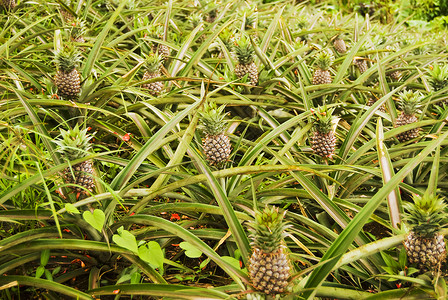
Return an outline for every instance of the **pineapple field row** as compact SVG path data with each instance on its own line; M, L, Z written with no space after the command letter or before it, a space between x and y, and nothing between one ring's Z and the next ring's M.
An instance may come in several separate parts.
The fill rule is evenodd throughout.
M425 1L383 1L344 5L339 1L310 1L224 0L220 1L78 0L36 1L0 0L0 275L0 299L428 299L446 299L448 272L446 242L448 179L448 44L443 17L429 13L448 11L443 3L421 4Z

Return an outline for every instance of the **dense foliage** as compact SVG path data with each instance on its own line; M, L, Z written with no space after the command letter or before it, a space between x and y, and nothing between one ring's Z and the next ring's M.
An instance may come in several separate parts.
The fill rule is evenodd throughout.
M340 1L184 1L108 0L28 1L0 0L0 274L0 299L292 299L445 299L447 274L445 234L448 160L448 93L447 41L443 20L444 1L358 2L345 5ZM440 5L436 15L423 15L425 5Z

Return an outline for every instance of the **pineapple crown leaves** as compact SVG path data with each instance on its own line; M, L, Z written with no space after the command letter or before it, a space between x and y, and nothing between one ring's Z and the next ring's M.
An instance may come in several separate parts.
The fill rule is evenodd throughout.
M163 28L161 25L155 24L151 24L148 28L148 32L150 37L155 39L159 39L162 38L163 34Z
M255 216L255 220L249 223L250 238L252 239L252 246L258 248L266 253L270 253L275 251L282 247L284 237L287 235L286 230L290 225L283 221L286 211L280 213L278 208L274 207L267 207L262 211L256 212Z
M145 66L147 71L151 73L155 73L155 72L159 71L162 64L162 57L160 54L156 53L151 53L146 57L145 62Z
M71 27L70 30L70 35L71 37L76 39L77 38L84 35L87 31L86 25L84 21L80 19L76 19L70 22Z
M415 92L410 90L406 90L398 94L400 100L399 101L399 105L404 114L409 115L414 115L417 111L420 106L421 106L421 102L422 94L418 91Z
M242 35L241 37L236 43L234 50L239 63L243 65L247 65L252 63L254 59L254 55L255 51L253 48L249 38L245 35Z
M441 227L445 226L448 222L445 211L446 205L444 199L432 194L426 194L422 196L416 194L413 198L413 203L406 203L403 205L407 212L404 217L404 218L411 227L415 234L423 236L431 237L439 231Z
M435 65L431 66L428 72L429 77L428 79L434 91L437 91L442 89L446 86L448 85L448 64L445 64L441 66L438 64L433 64Z
M313 115L314 127L313 127L315 131L325 134L332 130L332 122L334 118L332 114L333 114L334 109L329 109L325 106L319 106L316 110L312 110Z
M199 112L200 118L202 124L201 125L202 129L206 134L215 136L221 134L226 130L227 126L225 119L226 114L224 113L225 105L217 107L215 103L205 103L203 112Z
M195 28L197 27L204 22L204 19L202 14L200 13L192 13L194 14L190 14L187 18L189 25L190 23L191 28Z
M226 28L222 30L222 31L219 35L219 37L227 48L230 50L232 46L232 40L234 39L234 35L232 31L227 28Z
M334 60L334 56L332 51L329 49L327 49L320 52L316 55L316 63L319 69L320 68L322 70L328 70L331 66Z
M60 70L66 73L69 73L78 66L81 59L81 55L80 53L76 48L72 47L67 47L56 51L55 56L54 62L55 62L59 70Z
M67 130L60 129L60 138L56 139L55 142L58 146L57 152L62 153L66 160L73 160L87 156L88 152L92 147L90 141L93 137L94 134L87 134L88 128L82 129L79 128L78 124L72 129Z

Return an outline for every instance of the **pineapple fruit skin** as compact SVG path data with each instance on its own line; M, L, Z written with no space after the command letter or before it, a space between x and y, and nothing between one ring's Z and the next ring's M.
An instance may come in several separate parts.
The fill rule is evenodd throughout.
M372 98L369 99L367 103L367 106L372 106L375 102L376 104L377 99L376 99L372 97ZM384 104L378 108L378 110L384 113L386 112L386 108Z
M169 47L165 45L161 44L153 44L152 48L152 52L154 53L158 53L161 56L162 60L163 61L164 61L169 57L170 53L171 52Z
M341 54L344 54L347 50L346 44L344 40L339 38L337 38L336 40L335 38L333 45L336 51Z
M1 6L3 6L6 10L10 10L14 9L16 5L16 1L14 0L1 0Z
M285 288L288 284L288 280L290 273L290 267L288 258L281 247L278 251L270 253L264 253L261 249L255 248L249 262L249 274L254 288L267 294L272 294L283 293Z
M331 75L329 70L323 70L319 68L317 68L314 73L312 80L313 85L328 84L330 84L332 81Z
M311 146L313 150L314 153L323 157L330 158L334 155L335 151L336 142L336 138L334 132L332 131L327 132L329 133L322 133L318 131L314 131L311 137Z
M435 234L433 238L429 237L418 236L415 232L411 231L408 235L404 243L407 253L409 262L417 264L422 271L431 270L436 270L441 266L442 262L446 260L446 247L443 235L439 233Z
M151 95L155 96L159 94L163 91L164 86L163 82L159 81L155 82L149 83L146 84L143 84L142 87L148 90L148 91ZM154 78L160 77L161 76L160 72L152 72L146 71L143 76L143 79L141 80L148 80Z
M56 73L55 78L55 82L58 89L58 95L67 99L72 100L77 99L79 94L81 90L81 81L79 72L75 68L71 72L67 73L60 70Z
M362 59L358 60L355 60L354 63L358 68L361 74L365 73L368 69L368 65L366 60Z
M85 189L78 187L71 187L75 192L79 192L84 193L86 189L92 192L95 187L95 184L93 178L93 163L90 159L86 161L82 162L75 165L71 168L69 167L63 170L63 178L66 183L79 185L85 188Z
M210 165L219 165L227 161L230 156L231 152L231 145L229 137L223 133L222 134L214 135L207 134L203 140L203 148L206 158Z
M258 81L258 69L254 62L253 62L249 64L237 64L235 67L235 73L238 78L241 78L248 74L248 78L250 82L250 84L254 86L257 85Z
M405 142L418 137L421 130L421 128L415 128L401 133L396 136L397 138L400 142ZM405 125L417 122L418 118L414 115L408 115L402 112L396 121L395 127L399 127Z

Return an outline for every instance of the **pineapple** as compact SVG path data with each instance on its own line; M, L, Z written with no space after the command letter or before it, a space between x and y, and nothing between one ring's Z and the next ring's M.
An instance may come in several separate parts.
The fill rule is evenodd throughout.
M448 86L448 64L443 64L445 65L440 66L437 64L433 64L435 65L431 66L429 71L428 72L429 76L428 80L433 90L436 92ZM444 100L438 103L438 104L442 106L448 104L448 100Z
M60 9L61 14L63 17L64 21L68 22L72 21L74 17L71 12L67 10L61 5L61 11ZM71 4L71 0L63 0L63 5L64 3L66 7L70 8Z
M16 1L14 0L0 0L0 6L4 7L6 10L10 10L14 9L16 5Z
M355 64L358 68L361 74L365 73L368 69L369 68L367 62L364 58L359 57L354 59L353 64Z
M251 85L257 85L258 81L258 69L254 61L254 50L249 40L246 36L242 36L240 40L236 44L234 48L236 56L238 62L235 67L235 73L238 78L241 78L248 75L248 79Z
M169 56L170 54L170 48L167 46L163 44L157 43L153 43L152 46L152 52L157 53L160 55L162 64ZM149 36L154 39L162 39L163 37L163 27L158 25L151 25L148 30L149 32Z
M341 37L339 34L334 40L333 43L333 45L335 49L338 53L343 54L347 51L346 43L345 42Z
M402 76L403 75L401 71L400 70L396 70L390 73L390 77L394 80L399 81ZM399 68L399 65L395 65L391 68L395 69Z
M219 167L228 160L231 152L231 146L229 137L225 133L227 126L226 122L224 121L225 115L223 111L225 107L224 105L217 108L215 104L205 105L204 112L200 112L200 118L205 136L202 141L203 143L202 147L206 158L210 165L215 165Z
M332 115L333 110L328 110L325 105L322 107L318 107L314 115L315 116L314 121L313 132L310 141L312 149L314 153L323 157L331 159L335 152L336 139L335 134L332 127L332 122L334 119Z
M417 264L421 272L430 271L437 271L446 258L446 253L444 237L440 232L440 228L447 224L446 215L444 211L446 207L444 200L428 193L423 196L417 195L413 197L413 203L406 203L404 206L408 212L405 218L411 229L404 243L410 264Z
M334 58L332 51L328 49L326 50L321 52L317 55L316 60L317 67L315 71L314 72L312 80L313 85L326 84L328 84L332 82L331 74L330 73L329 69L331 66L333 62Z
M151 54L146 60L146 71L143 76L143 81L150 80L148 79L156 78L161 76L160 67L161 69L161 59L162 61L161 55L157 54ZM154 96L160 94L162 91L164 86L162 81L157 81L155 82L147 83L142 85L143 88L147 89L150 94Z
M405 91L399 94L400 100L400 108L402 111L400 115L396 121L395 127L399 127L405 125L417 122L418 120L415 114L420 106L421 93L417 92L409 91ZM401 133L397 135L397 139L401 142L405 142L418 137L421 128L415 128Z
M80 61L80 55L78 51L74 48L64 48L56 52L55 58L55 62L57 66L57 72L55 76L55 83L58 89L58 96L65 98L69 100L76 100L81 90L81 80L79 72L76 68Z
M61 137L54 142L59 146L57 151L63 155L64 160L70 162L87 156L89 151L92 147L89 142L94 136L87 133L88 129L83 129L81 130L77 124L73 129L65 130L61 129ZM72 188L75 192L82 193L86 193L86 190L93 191L95 184L93 178L93 163L90 159L86 161L70 166L63 170L63 179L68 184L77 184Z
M368 100L367 105L368 106L372 106L378 99L374 97L372 97ZM378 108L378 110L384 113L386 112L386 109L384 104Z
M283 293L287 285L291 272L291 268L289 260L285 250L286 246L283 240L286 234L285 230L290 227L283 222L284 213L280 213L278 209L274 207L270 208L266 207L263 212L257 212L255 216L255 221L250 224L250 228L252 243L251 242L253 252L249 260L249 264L248 268L251 281L254 288L266 294L276 294Z

